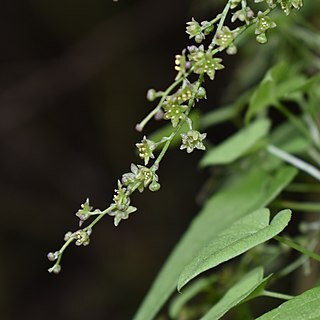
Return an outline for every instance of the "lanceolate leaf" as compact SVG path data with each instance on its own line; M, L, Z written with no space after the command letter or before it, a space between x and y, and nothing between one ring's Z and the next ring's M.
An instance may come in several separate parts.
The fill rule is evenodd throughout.
M217 193L209 199L202 210L193 222L172 253L157 277L153 285L143 303L135 316L134 320L152 320L172 293L175 291L180 273L185 266L190 262L192 258L202 247L207 242L217 237L235 221L259 208L264 207L284 189L294 177L297 171L293 167L282 166L272 174L260 168L256 168L246 173L243 178L227 188Z
M200 163L201 166L215 165L222 164L227 164L232 162L238 159L243 155L262 138L268 133L270 126L270 121L266 119L261 119L243 129L234 135L218 146L208 151Z
M285 228L290 220L291 216L291 210L284 210L278 213L269 225L269 218L270 214L267 209L261 209L237 221L228 229L219 236L208 243L192 260L184 269L181 274L178 283L178 291L191 280L203 272L231 259L241 254L259 244L271 239Z
M320 287L317 287L307 291L300 295L282 304L277 308L263 315L256 319L257 320L315 320L320 319Z
M213 319L218 320L232 308L239 304L251 294L258 286L264 282L263 275L263 267L258 267L250 272L246 275L231 288L230 288L217 304L212 307L206 314L206 315L201 318L201 320L211 320Z

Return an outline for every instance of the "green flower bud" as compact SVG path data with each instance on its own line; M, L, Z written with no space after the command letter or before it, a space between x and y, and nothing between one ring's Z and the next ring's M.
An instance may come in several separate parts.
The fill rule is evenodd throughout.
M60 252L58 251L54 252L53 254L53 252L49 252L47 256L47 257L49 261L53 261L57 260L60 254Z
M265 44L267 42L267 38L265 33L262 33L256 36L256 41L261 44Z
M195 41L200 44L205 38L203 34L202 33L195 36Z
M232 45L228 47L226 51L227 54L230 55L235 55L237 52L238 51L236 46L234 45Z
M258 15L258 19L256 25L255 34L258 35L262 33L264 33L268 30L276 27L276 23L275 22L271 20L272 19L261 12L259 12Z
M64 237L64 241L67 241L72 238L73 234L71 231L70 231L66 233Z
M147 100L152 102L152 101L156 100L158 96L156 90L154 89L149 89L147 92Z
M158 191L160 189L160 185L157 181L153 180L151 184L149 186L149 190L153 192Z
M61 266L59 265L55 265L51 268L47 270L51 273L58 274L59 274L61 270Z
M204 87L199 87L196 93L196 94L195 98L198 99L206 99L206 91Z
M202 23L201 21L201 27L203 31L204 35L209 35L214 29L214 25L211 23L207 21L203 21Z
M233 9L239 5L241 1L242 0L231 0L231 3L230 8Z

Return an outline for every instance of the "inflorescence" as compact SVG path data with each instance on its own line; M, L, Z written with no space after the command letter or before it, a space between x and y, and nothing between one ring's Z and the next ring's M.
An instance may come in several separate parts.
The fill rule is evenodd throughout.
M57 274L61 271L61 258L66 248L73 242L78 246L88 246L93 227L98 222L106 215L112 216L114 220L114 226L118 226L121 221L129 218L130 214L135 212L137 208L131 205L130 196L137 190L142 193L147 187L150 191L156 191L160 189L159 179L157 173L161 161L174 137L178 135L184 123L188 123L188 131L180 133L181 139L180 149L190 153L195 149L206 150L203 142L206 137L206 133L201 133L193 128L192 121L189 116L197 101L206 98L206 89L202 86L206 76L211 80L215 79L216 72L224 68L221 57L216 56L223 51L230 55L238 53L235 41L238 36L250 26L255 25L256 40L262 44L267 42L267 31L276 27L275 23L268 14L279 4L282 10L288 15L292 8L299 9L303 6L303 0L254 0L255 3L264 2L267 6L267 10L257 12L247 4L247 0L229 0L223 11L210 21L197 22L193 17L187 24L186 31L190 39L194 39L196 45L189 46L175 57L175 69L177 73L175 80L166 91L158 91L150 88L147 93L147 99L151 102L159 100L158 104L145 118L142 122L136 125L137 131L142 131L144 127L153 117L157 120L161 119L170 121L173 128L171 135L156 142L151 140L144 136L141 142L137 143L138 154L145 165L131 164L130 172L123 174L117 184L111 205L104 210L94 209L90 204L88 198L76 213L79 220L80 229L74 232L69 231L65 234L63 246L58 251L50 252L47 256L49 260L56 263L47 271ZM243 25L234 29L224 25L230 10L231 12L231 22L239 21ZM190 79L190 75L197 75L199 79L193 83ZM81 228L88 219L93 220L85 227ZM161 145L162 149L156 158L155 153ZM152 159L153 163L150 167L146 167ZM210 36L208 45L204 45Z

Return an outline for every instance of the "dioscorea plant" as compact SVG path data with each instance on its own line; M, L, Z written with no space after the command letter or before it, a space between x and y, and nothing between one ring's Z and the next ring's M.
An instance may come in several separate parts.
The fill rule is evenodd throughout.
M168 309L168 317L174 319L219 319L229 312L234 312L233 319L252 319L258 313L249 308L253 300L262 295L290 301L271 311L266 307L259 319L320 319L320 298L319 275L315 274L313 288L305 288L300 295L295 296L266 290L273 284L302 266L304 270L301 276L312 273L309 258L320 262L320 257L317 253L320 231L320 220L310 221L309 212L319 212L320 204L302 200L312 198L313 194L319 192L320 170L320 124L319 120L320 102L320 35L317 30L305 17L312 16L313 9L320 7L316 2L297 0L221 0L225 5L221 13L209 20L200 22L193 18L187 23L186 32L195 43L183 49L175 58L175 67L177 74L172 84L162 91L151 89L147 91L147 99L151 102L157 101L154 108L135 128L141 133L152 118L169 121L164 128L148 137L144 135L136 145L142 164L131 164L129 172L123 174L118 181L112 203L105 209L93 209L88 198L75 215L79 218L79 230L66 233L63 246L57 251L48 253L48 260L55 262L48 272L59 273L61 269L61 259L64 252L71 243L88 246L93 228L104 216L112 216L116 227L138 209L131 204L131 195L137 191L142 192L147 189L155 192L160 188L158 169L169 148L180 143L180 149L190 153L197 149L206 151L199 165L205 167L221 166L225 172L217 178L213 171L213 179L220 179L219 188L207 186L204 191L207 197L205 204L163 267L136 315L134 320L147 320L155 317L176 289L181 292L174 297ZM199 116L197 109L199 100L206 99L205 81L214 80L216 73L225 68L224 56L238 53L238 49L248 51L244 60L251 59L251 64L236 82L231 79L232 87L239 87L242 92L233 103ZM240 130L216 146L210 148L205 130L228 120L237 123ZM306 213L295 238L279 236L293 218L291 210ZM211 275L203 273L239 256L238 264L229 263ZM290 249L300 252L301 256L291 259ZM268 42L268 36L275 39L262 48L257 47ZM281 114L275 121L272 116L274 112ZM265 74L259 82L256 80L266 70ZM294 200L295 194L300 194L299 201ZM278 242L266 242L272 238ZM256 55L257 49L264 54ZM258 44L251 43L253 37Z

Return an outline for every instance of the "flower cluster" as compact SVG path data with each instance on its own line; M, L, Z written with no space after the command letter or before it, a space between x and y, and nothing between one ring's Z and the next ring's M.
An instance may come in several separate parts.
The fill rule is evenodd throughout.
M180 105L179 103L168 100L163 104L163 108L165 112L163 118L163 119L167 120L171 120L172 126L175 127L177 126L180 121L180 120L185 119L185 112L187 111L188 107L187 105Z
M191 153L195 148L200 150L204 150L206 149L202 141L205 139L207 134L205 133L201 134L201 133L195 130L190 130L185 134L181 134L182 140L182 144L180 148L181 150L186 149L187 153Z
M114 216L114 225L117 226L119 225L120 221L124 219L128 219L130 214L134 212L138 209L136 207L130 206L130 199L129 194L127 189L123 187L120 181L118 179L118 189L115 190L115 194L113 198L115 208L110 212L108 213L110 216Z
M218 31L217 32L214 39L214 43L218 46L218 50L221 51L225 49L227 49L226 53L231 54L236 54L237 50L236 46L233 43L235 39L239 33L239 28L238 28L234 30L230 30L229 27L225 26L220 30Z
M93 207L91 205L90 207L89 198L87 198L85 202L86 203L81 204L81 208L77 211L76 216L80 219L79 224L80 227L86 219L87 220L91 215L95 215L100 213L102 212L98 209L94 209L96 210L92 211Z
M300 9L303 5L303 0L280 0L280 3L282 8L286 14L287 15L289 15L291 11L292 7L296 9Z
M186 78L187 77L187 73L191 66L190 62L188 60L187 62L186 56L185 54L186 50L183 50L182 53L175 56L175 70L179 72L178 73L175 79L176 81L182 78Z
M50 273L59 274L61 270L61 265L57 264L54 265L54 266L48 269L49 274Z
M303 5L303 0L278 0L279 4L280 3L282 10L286 13L284 14L289 15L291 11L292 8L298 9L299 10ZM255 0L256 3L259 3L265 1L268 5L271 8L275 6L274 0Z
M263 44L267 42L266 31L268 30L276 27L276 23L275 22L271 20L272 19L264 14L265 13L259 12L258 15L258 19L256 23L255 33L256 35L256 39L259 43Z
M214 29L214 25L211 23L207 21L202 21L200 25L193 17L192 21L188 22L187 25L186 29L186 33L189 34L189 39L194 38L197 43L201 43L205 38L205 36L209 35Z
M147 93L147 100L152 102L153 101L162 96L163 92L159 91L158 93L155 89L149 89Z
M231 22L235 22L237 20L244 22L248 25L249 25L251 21L254 17L254 12L251 8L247 6L247 7L241 9L233 13L231 20Z
M156 144L152 141L147 139L146 136L144 136L141 142L136 144L136 146L138 149L138 153L140 158L144 160L144 164L147 165L150 159L154 159L155 157L153 153L156 147Z
M270 8L273 7L274 7L274 0L255 0L255 3L267 2L266 3Z
M154 184L159 182L158 181L158 177L156 173L154 168L148 168L144 166L140 165L131 164L131 172L123 174L122 177L122 183L127 189L131 194L135 189L137 189L141 192L148 186L151 191L155 191L154 188ZM153 187L151 187L152 182L153 183Z
M73 234L71 236L76 240L75 243L77 246L81 246L81 245L85 246L89 245L90 241L90 236L92 232L92 230L91 229L85 230L80 229Z
M215 58L213 53L212 52L208 50L208 51L205 50L203 45L198 46L200 47L193 46L189 46L188 48L189 54L188 53L188 58L191 63L192 64L194 73L199 74L207 74L210 79L213 80L215 76L215 72L224 68L225 67L221 64L222 60L221 58Z
M194 85L189 83L188 81L184 81L183 85L177 92L172 95L167 97L162 106L164 113L163 119L167 120L171 120L172 126L176 127L181 120L185 120L186 118L185 112L188 110L188 105L182 103L188 102L187 101L191 100L195 93L196 89Z

